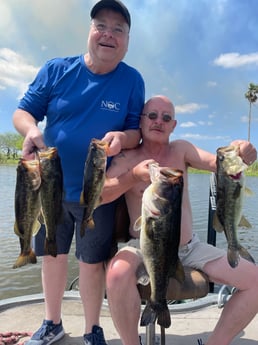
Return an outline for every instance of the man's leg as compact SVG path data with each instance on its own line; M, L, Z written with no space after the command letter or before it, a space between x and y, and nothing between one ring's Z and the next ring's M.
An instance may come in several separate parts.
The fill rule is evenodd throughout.
M107 295L112 318L115 326L121 338L123 345L139 345L138 325L141 309L141 301L137 287L136 274L136 270L141 261L139 257L136 254L126 250L122 250L112 259L108 267L107 274Z
M68 256L64 254L59 255L55 258L51 256L44 256L42 263L42 280L43 290L45 298L45 320L52 320L54 324L60 323L61 319L61 309L62 301L64 293L66 287L67 277L68 262L67 260Z
M79 288L84 310L85 320L85 333L83 337L85 345L107 345L104 336L103 329L99 326L100 322L100 313L105 290L105 276L104 263L110 256L113 235L114 221L115 203L98 206L94 212L95 230L86 229L85 234L82 238L80 234L81 220L81 216L79 214L76 223L76 256L79 261Z
M238 291L234 293L230 299L225 305L223 309L219 320L213 332L209 337L205 345L228 345L236 335L240 333L252 320L258 311L258 267L251 263L241 258L237 268L231 268L227 262L227 258L225 255L224 257L208 263L204 267L204 272L207 273L212 281L232 286L238 289Z
M101 308L104 296L105 288L105 273L103 263L90 264L79 262L79 285L80 293L83 305L85 318L85 333L92 333L92 327L95 325L99 326L99 320Z

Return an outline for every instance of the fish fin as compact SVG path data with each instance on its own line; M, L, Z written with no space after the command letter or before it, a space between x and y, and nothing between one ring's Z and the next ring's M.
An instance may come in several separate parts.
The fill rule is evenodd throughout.
M102 198L101 194L96 202L94 209L94 210L101 205L101 204L103 200L103 196Z
M249 222L245 217L245 216L242 215L242 216L238 225L239 227L252 228L252 226Z
M16 235L22 239L24 239L24 234L21 233L18 227L18 225L16 221L15 220L14 228L14 232Z
M85 202L83 190L80 195L80 203L81 205L85 205Z
M32 235L35 236L37 234L41 227L41 222L40 224L39 220L36 220L33 225L32 231Z
M184 282L185 278L185 273L184 268L180 260L181 259L178 259L176 267L175 278L178 282L182 284Z
M239 253L241 257L249 261L250 262L255 263L255 260L254 259L247 250L248 249L246 249L240 245L239 248Z
M18 268L24 266L29 263L35 264L36 262L37 264L37 259L35 254L33 250L31 249L29 253L30 254L24 255L20 254L13 266L13 269Z
M244 192L245 194L245 195L249 196L253 196L254 194L254 193L250 188L246 187L245 188Z
M223 226L222 225L219 220L217 213L215 212L213 216L213 226L214 230L216 230L218 232L223 232L224 230Z
M45 240L45 253L46 255L50 255L54 257L58 256L57 255L57 248L56 241L54 240L49 240L47 237Z
M147 301L147 303L144 309L141 317L140 326L146 326L150 324L154 324L157 318L157 314L153 307L152 308L152 303L149 301Z
M42 224L46 223L45 222L42 210L41 210L38 216L38 221Z
M233 268L237 267L240 259L239 255L239 251L237 249L233 249L229 247L228 248L227 253L227 257L229 265Z
M149 284L150 280L149 275L143 262L141 263L140 263L136 271L137 284L140 284L146 286Z
M141 229L141 222L142 218L140 215L140 218L139 216L135 222L133 229L135 231L140 231Z
M86 227L90 229L94 229L95 228L95 224L93 218L91 217L89 218L88 218Z

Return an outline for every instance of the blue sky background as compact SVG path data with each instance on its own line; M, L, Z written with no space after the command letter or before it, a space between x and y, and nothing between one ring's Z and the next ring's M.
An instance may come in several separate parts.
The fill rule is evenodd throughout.
M180 0L176 1L166 0L124 0L132 16L132 24L129 49L125 61L139 70L146 81L146 99L155 94L164 94L171 98L175 105L178 125L172 138L176 139L180 138L188 140L205 149L215 153L217 147L227 145L234 139L247 139L249 103L244 96L250 82L258 84L258 35L257 30L258 0ZM15 132L12 123L12 114L28 85L32 81L40 66L47 60L54 57L80 54L87 50L87 39L90 22L89 12L96 0L0 0L0 133ZM251 140L258 149L258 103L253 104L251 128Z

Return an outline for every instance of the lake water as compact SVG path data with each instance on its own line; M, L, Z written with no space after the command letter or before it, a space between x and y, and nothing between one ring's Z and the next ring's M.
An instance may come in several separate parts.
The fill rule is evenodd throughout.
M12 269L12 266L18 255L20 250L18 237L13 233L14 215L14 195L16 179L16 167L12 166L0 166L0 273L0 299L8 298L37 293L42 292L41 281L41 259L38 257L38 263L34 265L28 265L18 269ZM190 174L189 179L189 187L193 213L194 229L203 241L207 240L208 217L209 201L209 188L210 174ZM258 263L258 177L246 177L247 181L247 185L253 192L252 196L245 198L243 209L243 213L252 225L252 229L247 230L239 228L238 237L241 242ZM73 279L78 275L78 269L77 262L74 256L74 246L72 246L69 258L69 270L67 288L68 288ZM225 234L217 234L217 247L226 248Z

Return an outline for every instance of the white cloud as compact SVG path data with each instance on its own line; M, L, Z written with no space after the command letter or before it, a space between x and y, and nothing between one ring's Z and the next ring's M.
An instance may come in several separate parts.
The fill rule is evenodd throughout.
M248 116L242 116L241 118L241 122L246 123L250 120L249 119Z
M5 89L9 87L17 88L19 98L21 97L27 88L29 82L31 82L38 70L38 68L29 64L21 55L10 49L6 48L2 48L0 51L0 89Z
M252 64L257 65L258 65L258 52L248 54L244 54L242 55L236 52L231 52L233 53L222 54L217 58L214 60L214 64L225 68L237 68L243 66Z
M213 81L208 81L207 84L208 87L216 87L217 86L217 82Z
M229 140L229 137L227 136L213 136L197 134L187 133L182 135L181 136L181 137L194 140L225 140Z
M180 127L187 128L192 127L196 127L196 124L192 122L188 121L190 122L185 122L180 124Z
M189 103L187 104L179 105L175 107L175 111L177 114L180 113L193 113L203 108L207 108L209 106L195 103Z
M241 118L241 122L246 123L250 122L249 121L249 116L242 116ZM251 119L251 123L254 122L258 122L258 117L257 117L252 114Z

